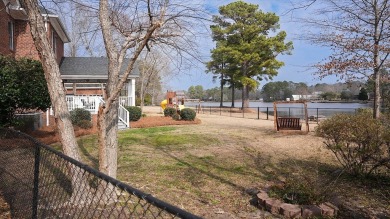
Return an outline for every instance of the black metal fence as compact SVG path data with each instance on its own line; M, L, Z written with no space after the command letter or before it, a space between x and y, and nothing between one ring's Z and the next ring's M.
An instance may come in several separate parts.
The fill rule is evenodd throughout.
M257 119L268 120L273 119L274 113L274 107L250 107L242 109L243 108L225 107L208 106L200 108L197 106L193 108L196 112L204 114L217 115L234 117L241 118ZM318 122L322 119L328 118L336 114L341 113L352 114L356 113L357 109L353 108L308 108L308 116L310 121ZM305 113L303 107L281 107L277 107L278 112L278 116L285 117L295 117L299 118L304 119Z
M151 196L89 167L49 147L22 133L7 129L0 129L0 190L9 205L12 218L201 218Z

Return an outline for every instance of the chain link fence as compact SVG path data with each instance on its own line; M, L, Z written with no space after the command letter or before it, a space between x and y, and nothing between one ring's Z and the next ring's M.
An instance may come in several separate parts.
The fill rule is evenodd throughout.
M49 147L38 142L29 136L13 130L5 129L0 129L0 190L9 205L12 218L147 218L201 218L190 213L171 205L108 176L85 165Z

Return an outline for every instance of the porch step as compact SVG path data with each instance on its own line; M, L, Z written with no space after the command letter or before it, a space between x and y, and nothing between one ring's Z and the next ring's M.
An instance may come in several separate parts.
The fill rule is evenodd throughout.
M118 121L118 129L120 130L124 130L130 128L128 127L127 127L125 123L123 121L119 120Z

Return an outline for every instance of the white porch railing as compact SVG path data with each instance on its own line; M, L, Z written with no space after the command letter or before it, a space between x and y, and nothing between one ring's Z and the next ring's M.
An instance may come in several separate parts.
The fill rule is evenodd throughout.
M120 105L125 106L133 106L133 102L131 101L133 101L133 97L123 96L121 96L120 95L119 100Z
M124 107L120 104L119 103L118 114L118 119L124 123L127 129L128 128L130 127L130 124L129 111ZM104 103L104 102L103 98L99 96L98 98L100 102L100 103Z
M78 108L82 108L88 110L92 114L96 114L98 113L98 109L100 104L104 103L104 101L102 97L98 95L94 96L88 95L67 95L66 97L67 107L68 105L68 110L71 111ZM126 104L131 104L132 98L133 97L121 97L119 98L120 102L118 112L118 114L119 120L123 122L126 126L126 127L130 127L130 122L129 111L123 106L130 106ZM50 115L54 115L52 108L50 108Z
M128 128L130 127L130 123L129 112L125 107L120 104L119 103L118 116L119 120L121 120L124 124L125 122L126 127Z
M70 111L71 111L77 108L81 108L85 109L89 111L93 114L96 114L98 111L99 104L100 104L102 99L101 96L81 95L67 95L66 98L68 109Z

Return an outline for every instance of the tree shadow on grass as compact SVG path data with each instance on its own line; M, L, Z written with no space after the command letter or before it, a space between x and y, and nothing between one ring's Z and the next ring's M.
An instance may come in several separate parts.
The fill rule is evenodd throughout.
M88 151L86 147L86 146L82 140L81 140L78 145L80 149L81 152L89 162L88 162L91 167L95 169L98 169L99 167L99 162L98 158L97 158L90 153ZM96 143L97 145L97 142Z
M244 187L233 182L220 176L214 174L210 172L203 170L188 162L182 159L181 159L167 151L161 148L157 149L159 150L165 154L169 157L176 161L181 163L190 168L194 171L198 173L203 174L220 182L224 184L226 184L242 192L245 192L245 187Z

